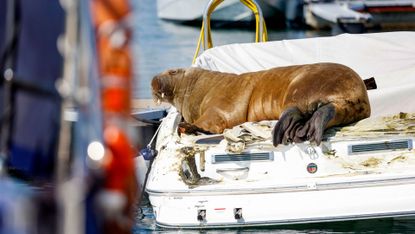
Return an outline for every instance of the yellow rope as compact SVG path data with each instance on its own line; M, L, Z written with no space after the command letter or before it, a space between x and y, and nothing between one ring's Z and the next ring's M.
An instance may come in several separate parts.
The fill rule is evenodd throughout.
M210 19L210 17L212 13L215 9L223 0L217 0L213 2L211 6L208 10L207 16L208 38L207 43L208 41L208 45L207 46L203 43L205 43L203 39L205 35L204 34L204 21L202 21L202 26L200 32L199 38L197 46L192 62L193 65L200 51L200 48L201 44L202 44L204 48L212 48L213 46L211 34Z
M202 42L204 33L203 34L204 29L204 25L202 23L201 31L199 37L198 44L197 42L197 47L195 53L193 57L192 64L194 64L198 55L200 50L200 46Z
M206 35L204 35L204 21L202 21L202 25L196 50L192 61L192 64L194 64L198 55L199 55L200 49L201 44L202 44L204 48L212 48L213 46L211 33L210 18L210 17L212 13L220 3L221 3L225 0L215 0L212 4L208 10L207 15L206 21L207 29L207 45L205 45L205 43L203 39ZM255 42L259 42L261 37L263 42L268 40L266 25L264 18L263 20L262 18L263 23L262 28L263 26L263 31L261 36L259 31L260 25L260 19L259 12L255 4L250 0L239 0L252 11L255 17L256 23L256 27Z
M259 31L259 15L258 10L254 4L251 1L247 0L241 0L242 3L250 9L253 13L255 17L256 23L256 27L255 42L259 42L259 36L260 38Z
M260 24L259 12L255 4L250 0L241 0L241 2L249 8L253 13L255 17L256 23L256 33L255 42L259 42L259 38L263 37L262 38L262 42L263 40L264 42L268 40L266 25L264 18L263 20L263 31L262 35L259 35L259 22Z

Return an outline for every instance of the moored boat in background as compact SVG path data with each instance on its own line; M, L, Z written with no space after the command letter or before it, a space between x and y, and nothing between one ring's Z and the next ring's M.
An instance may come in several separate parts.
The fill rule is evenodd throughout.
M362 32L369 28L379 27L400 29L413 28L415 27L415 1L411 0L346 0L318 1L310 0L305 2L304 6L305 18L305 23L310 26L317 29L330 28L343 31L344 32Z
M186 24L200 24L206 6L210 0L157 0L157 13L159 18L165 20ZM222 25L230 24L234 25L242 23L248 23L254 21L255 18L251 11L238 0L224 0L217 8L211 19L212 25L218 24ZM281 5L274 2L269 2L266 0L257 0L257 3L260 5L263 12L264 18L270 19L270 22L280 19L281 21L283 18L283 9L280 9ZM275 24L284 24L283 20L282 22L275 22Z

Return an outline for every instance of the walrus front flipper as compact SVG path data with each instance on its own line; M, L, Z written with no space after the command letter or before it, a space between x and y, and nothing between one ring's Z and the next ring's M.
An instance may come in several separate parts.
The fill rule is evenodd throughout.
M184 133L185 134L197 135L199 133L209 134L210 132L204 130L200 128L195 125L185 122L180 122L179 125L178 129L178 133L180 134Z
M305 118L300 110L296 107L291 107L287 109L281 114L280 118L277 123L273 130L272 135L273 133L273 145L276 146L279 144L285 144L285 145L291 142L292 142L292 138L298 127L304 124L304 118Z
M299 143L308 140L312 142L316 142L318 146L321 143L323 134L326 128L329 121L334 118L335 113L335 109L334 105L330 103L320 107L309 117L301 112L297 107L291 107L286 109L282 114L273 131L273 145L276 146L279 144L287 144L291 142Z

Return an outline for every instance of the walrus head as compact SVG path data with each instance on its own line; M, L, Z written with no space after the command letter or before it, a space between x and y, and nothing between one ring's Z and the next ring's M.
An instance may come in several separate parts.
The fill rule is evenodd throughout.
M158 105L162 102L167 102L172 103L174 98L174 94L175 86L176 82L184 76L185 70L186 69L169 69L153 77L151 84L152 88L152 95L154 100Z

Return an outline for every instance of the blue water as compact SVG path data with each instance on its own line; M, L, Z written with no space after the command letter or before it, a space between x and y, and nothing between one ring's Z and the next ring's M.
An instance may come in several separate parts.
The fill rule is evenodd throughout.
M154 75L166 69L176 67L190 67L199 35L199 28L174 24L170 22L166 22L158 19L156 13L156 0L132 0L135 12L134 19L134 41L133 46L136 66L135 75L136 84L134 90L134 96L137 98L151 98L150 85L150 81ZM137 221L134 233L148 233L152 232L161 233L199 233L265 233L378 233L415 233L415 221L386 219L379 220L344 222L286 226L280 227L255 228L243 229L229 229L217 231L211 230L205 231L193 230L189 231L185 230L166 230L156 227L154 217L148 199L144 199L137 213ZM215 29L212 31L213 35L214 46L232 43L252 42L254 37L254 28L247 29ZM323 31L301 30L286 30L268 29L269 39L274 40L302 38L320 36L326 36L331 34L331 32Z

